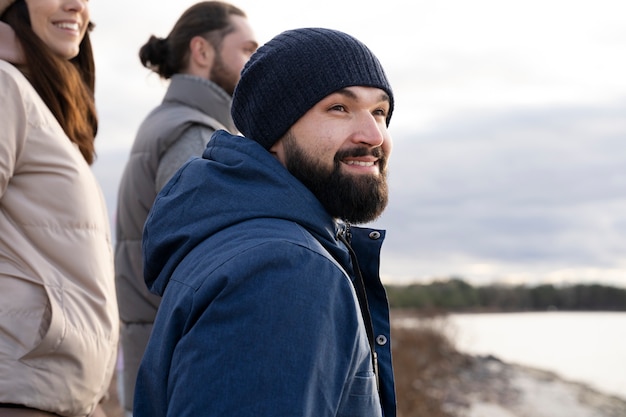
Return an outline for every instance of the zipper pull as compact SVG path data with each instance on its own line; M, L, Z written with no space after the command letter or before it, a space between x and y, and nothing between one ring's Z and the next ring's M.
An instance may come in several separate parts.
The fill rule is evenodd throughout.
M375 376L376 381L377 391L380 391L379 374L378 362L377 353L375 350L372 350L372 354L373 358L372 357L373 365L373 369Z

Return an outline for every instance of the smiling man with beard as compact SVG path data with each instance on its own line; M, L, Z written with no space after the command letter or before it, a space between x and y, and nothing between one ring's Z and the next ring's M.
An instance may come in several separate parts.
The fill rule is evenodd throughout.
M389 334L389 312L385 292L378 276L380 251L385 231L355 227L351 224L370 222L381 214L389 200L385 169L393 145L387 128L394 108L393 91L377 58L363 43L342 32L317 27L283 32L258 49L244 68L233 96L232 117L243 137L220 131L214 133L202 157L186 163L160 193L147 220L143 235L144 277L150 290L163 297L139 373L135 393L134 416L387 416L395 416L395 398Z
M281 160L292 175L301 181L318 199L331 216L353 223L363 223L376 219L386 206L388 199L388 190L386 180L386 173L387 155L378 147L371 149L367 147L357 147L338 151L333 159L332 167L324 167L321 162L311 162L318 158L315 154L307 155L298 144L296 139L290 130L283 139L284 155ZM346 173L342 171L342 164L351 165L363 172L359 174ZM371 161L366 160L367 155L371 157ZM374 170L364 169L372 166Z

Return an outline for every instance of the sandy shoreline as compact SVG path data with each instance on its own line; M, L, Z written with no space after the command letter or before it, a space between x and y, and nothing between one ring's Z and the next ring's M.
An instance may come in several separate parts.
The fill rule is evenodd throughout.
M398 407L398 417L426 416L431 417L626 417L626 399L600 391L587 384L568 380L557 373L505 361L491 355L484 356L469 354L459 350L453 338L449 337L444 321L410 311L392 310L392 345Z
M451 391L444 402L446 411L457 417L626 417L626 400L618 397L602 393L584 384L564 380L554 373L514 364L505 363L493 357L469 357L467 366L462 369L450 383Z

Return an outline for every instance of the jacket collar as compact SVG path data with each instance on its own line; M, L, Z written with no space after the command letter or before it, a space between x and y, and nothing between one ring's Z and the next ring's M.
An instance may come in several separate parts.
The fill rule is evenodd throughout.
M230 113L232 98L228 93L212 81L195 76L186 74L176 74L170 79L170 84L162 102L165 103L176 103L188 106L210 116L225 126L231 132L237 132Z

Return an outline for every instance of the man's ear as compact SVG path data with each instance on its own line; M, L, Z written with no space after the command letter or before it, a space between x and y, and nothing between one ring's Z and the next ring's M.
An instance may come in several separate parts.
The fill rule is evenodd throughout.
M284 149L284 142L283 138L281 138L272 145L268 150L282 165L286 166L286 161Z
M206 71L207 67L210 70L213 64L215 55L215 51L212 45L207 40L200 36L196 36L191 39L189 46L190 52L190 60L189 65L190 69L197 68Z

